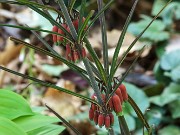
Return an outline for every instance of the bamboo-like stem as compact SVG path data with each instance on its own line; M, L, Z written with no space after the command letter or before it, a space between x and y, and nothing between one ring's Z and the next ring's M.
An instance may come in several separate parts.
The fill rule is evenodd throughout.
M114 135L114 131L113 128L109 128L108 131L109 135Z
M107 75L109 75L109 69L108 54L107 39L106 27L105 20L104 12L100 15L99 19L101 27L102 39L103 53L103 57L105 72L106 70ZM103 1L101 0L97 0L98 8L99 13L103 7Z
M131 135L127 124L125 119L124 116L118 116L119 124L119 126L122 126L123 133L126 135ZM122 131L121 130L121 132L122 132Z
M103 103L101 96L101 93L98 87L97 83L94 78L91 66L90 65L88 60L86 59L88 58L84 58L83 61L86 68L87 72L89 76L92 87L93 89L94 87L94 91L97 97L98 102L101 106Z
M94 76L93 73L92 69L87 59L85 58L84 57L83 62L84 64L90 79L91 85L97 97L98 102L101 106L103 102L102 101L101 94L96 81ZM79 40L78 39L78 36L74 26L71 20L70 16L66 7L63 0L58 0L59 5L63 13L67 23L70 29L72 35L75 41ZM81 49L80 46L79 48Z

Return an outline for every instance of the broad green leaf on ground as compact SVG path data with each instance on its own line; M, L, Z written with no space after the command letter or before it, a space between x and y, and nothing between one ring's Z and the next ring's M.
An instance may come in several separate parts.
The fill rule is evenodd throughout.
M151 97L150 99L150 103L151 102L159 106L163 106L173 101L180 99L180 85L175 83L170 83L170 85L164 89L163 93L160 95Z
M128 83L124 83L127 89L128 94L131 96L138 106L143 113L145 112L145 111L150 105L148 98L144 92L143 91L143 90L133 85ZM137 117L137 116L133 109L132 108L128 108L130 109L130 112L132 115Z
M136 126L135 119L134 117L128 114L125 114L124 116L128 126L129 130L132 131L134 130ZM115 121L113 127L113 128L116 133L116 134L120 134L119 125L118 118L114 112L114 114Z
M160 61L158 61L155 65L153 71L155 75L157 81L164 84L164 85L168 85L169 83L170 81L171 83L171 78L167 76L164 75L164 71L161 67L160 65Z
M55 65L57 66L53 65L49 65L46 64L42 65L42 70L48 74L51 75L55 76L59 76L61 72L62 72L68 69L68 68L65 64L64 66L62 65L57 65L59 66Z
M9 90L4 89L0 89L0 117L5 117L9 119L14 119L18 117L28 115L32 115L34 114L29 106L29 105L25 99L21 96Z
M4 117L0 117L0 135L27 135L24 130L17 125L15 125L17 124L8 119Z
M141 39L146 40L153 42L157 42L166 40L170 38L170 34L167 32L165 30L166 27L161 20L155 20L152 24L146 31L142 36ZM143 15L141 20L135 23L131 23L128 28L128 32L129 32L135 35L136 36L137 36L145 29L147 25L152 19L151 17L145 16Z
M170 103L169 106L172 116L172 118L177 119L175 118L180 118L180 99L179 99L175 101Z
M163 22L168 26L173 24L174 20L179 20L180 18L180 2L179 1L177 2L174 1L170 3L169 6L167 6L163 12L161 16L162 16Z
M13 121L23 129L25 130L23 131L29 132L38 128L40 128L48 125L52 123L58 122L60 121L59 119L55 117L51 117L38 114L31 116L23 116L13 120Z
M158 43L155 50L156 54L159 60L166 52L166 48L169 44L169 41L164 41L162 42L158 42Z
M135 118L128 114L125 114L125 118L129 129L131 131L135 130L136 126Z
M180 65L180 57L179 52L180 54L180 49L178 50L172 51L168 53L167 53L164 55L162 57L160 61L160 65L162 69L167 70L171 70L175 68Z
M156 107L151 108L150 110L146 112L146 117L148 121L149 125L153 125L153 124L157 127L161 122L161 120L162 122L164 118L162 117L165 116L166 110L164 110L164 108L156 106Z
M150 13L154 16L158 14L159 10L163 8L166 4L168 1L169 0L155 0L153 4L152 13ZM161 15L160 14L160 16L161 16Z
M59 135L65 128L65 127L57 125L50 124L50 125L45 126L35 129L26 133L28 133L28 135Z
M32 21L28 22L27 21L27 25L30 27L39 27L43 29L51 30L52 29L52 25L49 21L39 14L33 10L30 9L32 14L31 13L31 18L27 18ZM58 16L57 15L55 12L49 11L49 12L54 19ZM42 31L43 36L45 36L49 33L43 33Z
M162 129L158 131L158 135L180 135L180 128L176 126L172 125L168 125L170 126L167 126Z
M167 25L169 25L173 23L174 19L179 19L180 17L180 4L179 0L172 0L174 1L170 3L169 6L166 7L160 16L163 18L163 22ZM166 3L170 0L155 0L155 1L153 5L152 11L152 15L154 15L155 16L164 5L165 7Z
M169 75L173 81L178 82L176 83L180 83L180 63L179 66L178 66L172 70L169 74Z

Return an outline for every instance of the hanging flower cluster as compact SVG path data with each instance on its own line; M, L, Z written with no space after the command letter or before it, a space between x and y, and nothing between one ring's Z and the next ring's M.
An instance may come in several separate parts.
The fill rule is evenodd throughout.
M106 96L103 94L101 94L101 96L103 101L103 105L104 106L100 107L92 103L89 112L89 119L94 121L97 126L98 123L99 127L105 126L107 129L109 128L113 125L114 121L114 117L112 113L114 111L117 115L121 115L122 111L122 106L123 102L128 100L128 96L125 85L121 84L117 89L114 94L109 100L110 101L106 101ZM96 100L98 99L94 93L91 97L91 99Z
M66 44L66 59L70 61L75 63L80 61L82 56L82 58L85 58L86 56L86 52L84 47L82 47L81 51L78 51L78 49L76 49L76 47L72 45L68 44Z
M62 35L62 36L54 34L52 34L53 42L57 45L61 45L61 44L65 46L66 46L66 59L70 61L75 63L80 61L81 59L86 57L86 51L84 47L82 46L77 47L76 45L67 41L64 37L66 37L66 33L63 32L63 30L54 25L52 29L52 31ZM72 22L77 32L78 29L79 21L79 20L80 19L74 19ZM70 33L70 29L67 25L66 23L61 23L63 24L59 24ZM84 23L85 19L83 16L82 23Z

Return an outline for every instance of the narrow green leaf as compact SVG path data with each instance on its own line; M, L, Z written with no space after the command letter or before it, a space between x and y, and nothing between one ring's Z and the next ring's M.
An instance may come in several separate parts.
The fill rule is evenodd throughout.
M77 33L73 24L70 17L67 9L65 5L63 0L58 0L59 5L62 11L67 24L69 26L70 30L71 33L74 40L77 41Z
M43 44L49 51L56 55L60 55L46 42L40 35L39 35L34 31L32 29L31 31ZM27 27L29 27L28 25Z
M19 117L13 120L13 122L14 122L26 132L28 132L44 126L48 125L52 123L56 123L60 121L59 119L55 117L46 116L39 114L35 114L37 115L29 116L25 116Z
M48 124L50 125L45 126L32 130L28 132L27 131L28 135L58 135L65 130L65 127L63 126L56 125L52 124Z
M0 135L27 135L24 130L17 125L13 122L6 118L2 117L0 117Z
M26 27L22 26L12 25L4 24L0 24L0 26L12 27L13 28L18 28L27 30L31 30L45 32L51 34L55 34L60 36L69 41L69 42L73 42L72 39L68 38L65 36L56 32L48 31L50 30L45 30L37 28Z
M137 61L138 59L141 55L145 48L145 45L139 52L138 56L136 56L136 57L133 61L133 62L128 68L124 74L119 82L115 87L112 92L111 92L109 97L108 100L109 102L110 98L110 96L111 98L117 89L121 84L125 78L128 74L129 72ZM107 103L108 103L108 102L107 101Z
M151 25L154 21L154 20L158 19L157 18L160 14L165 8L165 7L169 5L169 3L173 0L170 0L159 12L152 20L147 26L138 36L131 44L126 51L122 57L121 61L118 63L116 67L120 66L126 57L128 53L136 43L143 34ZM112 75L113 76L115 74L116 70L111 71L113 72Z
M103 103L100 90L99 89L96 81L94 75L93 77L93 73L88 60L86 59L88 58L84 58L83 61L85 66L87 70L87 72L89 76L91 84L92 87L97 97L98 102L101 106Z
M28 104L26 100L21 96L9 90L4 89L0 89L0 117L4 117L9 119L11 120L21 116L28 115L32 115L34 114Z
M89 59L87 59L90 64L93 71L97 77L101 80L102 80L101 76L98 70L93 64L93 63L90 62Z
M102 40L103 54L103 59L105 71L108 77L109 75L109 66L108 51L107 38L106 25L104 13L103 11L99 18L101 29ZM97 0L98 6L98 11L100 12L103 7L103 1L101 0Z
M45 18L51 22L49 23L53 23L51 24L58 26L66 35L67 36L71 39L73 39L70 33L61 25L52 18L48 16L48 15L39 9L32 5L26 5L33 10L41 15Z
M69 9L69 13L71 13L72 10L76 1L77 0L70 0L69 4L68 5Z
M10 41L11 39L12 41L20 43L24 45L37 51L52 57L53 58L57 59L58 60L59 60L64 63L69 67L76 71L76 72L81 73L81 74L88 82L89 80L84 74L88 75L87 74L87 72L83 69L68 61L62 57L61 56L57 56L48 51L45 50L35 46L36 45L32 45L19 39L12 37L10 37Z
M39 4L40 3L29 1L12 1L4 0L0 0L1 3L17 4L18 5L28 5L26 4L37 6L35 7L41 8L46 10L50 10L54 11L59 14L62 15L62 12L51 6Z
M80 98L93 103L99 105L97 102L87 97L76 93L61 87L55 85L41 80L37 79L33 77L31 77L27 75L22 74L18 72L8 69L4 67L0 66L0 69L4 70L11 73L22 77L33 81L39 84L44 86L53 88L55 89L66 93Z
M128 26L130 22L135 9L138 2L138 0L136 0L134 3L132 8L128 16L124 26L121 34L118 41L117 46L114 53L112 62L111 66L109 79L108 82L109 82L108 85L110 87L112 79L116 70L115 69L119 53L121 47L126 33Z
M97 14L92 20L88 26L88 27L84 33L84 36L81 38L84 39L85 35L86 35L90 28L99 17L105 10L109 8L114 1L115 0L110 0Z
M105 70L104 70L102 65L101 62L100 62L98 57L94 50L89 42L87 38L85 38L84 41L86 44L85 44L87 49L91 55L97 67L97 68L99 71L101 75L103 80L105 83L106 84L107 84L107 80Z
M139 118L146 128L149 133L150 133L151 128L150 127L148 123L144 117L143 113L141 111L138 106L130 96L128 94L128 101L131 105Z
M84 39L81 38L84 37L84 32L86 28L87 25L88 27L88 23L90 19L94 13L94 11L90 11L90 12L86 18L84 22L81 26L79 30L78 37L78 42L79 42ZM78 26L78 28L79 28L79 27Z
M84 16L85 6L86 6L86 0L83 0L81 2L80 14L79 14L79 24L78 24L78 37L79 37L80 27L82 26L82 23L83 23L83 16ZM79 39L79 38L78 39ZM79 41L79 40L78 40Z
M76 135L81 135L81 133L67 121L61 116L47 105L45 105L48 109L56 115L63 123L73 131L74 131L74 133L78 134Z

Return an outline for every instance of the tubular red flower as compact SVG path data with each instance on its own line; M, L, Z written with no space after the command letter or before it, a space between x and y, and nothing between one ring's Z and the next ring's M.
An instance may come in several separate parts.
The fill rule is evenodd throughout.
M93 119L96 125L98 124L98 121L99 113L100 112L96 111L94 113L94 119Z
M89 119L92 120L94 119L94 110L91 108L90 107L89 114Z
M112 97L114 109L115 112L118 113L122 112L122 107L120 99L118 95L114 94Z
M54 41L56 44L57 40L57 35L56 34L52 34L53 39L53 43ZM53 32L58 32L58 27L54 25L52 29Z
M111 127L114 123L114 116L111 112L109 115L110 117L110 121Z
M105 120L105 127L108 129L111 125L110 116L108 115L106 115Z
M114 92L119 96L121 103L123 102L123 97L121 91L121 89L120 88L116 88L118 89Z
M123 99L123 101L127 101L128 100L128 96L125 85L121 84L119 87L121 91Z
M99 114L98 119L98 123L99 127L101 127L105 124L104 123L105 118L103 114Z
M74 51L73 52L73 60L74 62L78 62L79 58L78 52L76 50Z
M85 58L86 56L86 51L84 47L82 49L82 57Z
M111 97L108 103L108 107L112 110L113 108L113 104L112 97Z

